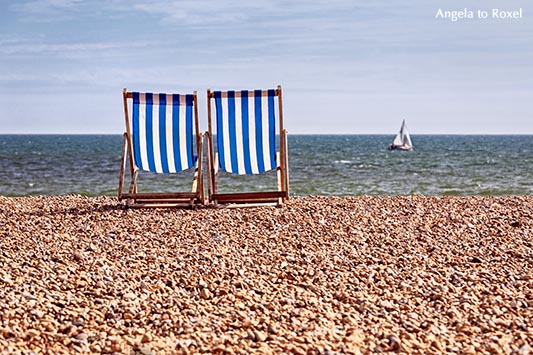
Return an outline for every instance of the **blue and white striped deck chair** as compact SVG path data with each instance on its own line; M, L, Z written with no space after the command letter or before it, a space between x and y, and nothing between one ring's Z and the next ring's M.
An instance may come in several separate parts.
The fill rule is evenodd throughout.
M124 88L123 94L126 128L123 141L122 160L118 194L119 200L126 200L128 206L137 207L169 207L192 206L196 203L203 203L204 197L202 171L202 151L203 135L199 132L197 94L176 94L129 92ZM139 193L138 188L137 178L139 170L161 174L176 173L196 167L191 190L187 192L151 192ZM123 192L126 167L129 162L131 177L129 192ZM131 118L129 112L128 100L131 100Z
M280 85L277 89L263 90L221 91L214 91L208 90L208 153L208 189L209 201L218 204L243 205L274 204L280 205L289 195L287 140L287 133L283 126L282 101L282 91ZM228 193L220 193L217 186L219 170L234 174L245 175L261 174L274 169L277 169L277 189L270 191L243 191ZM215 153L214 134L211 119L213 109L211 101L214 101L214 110L216 118L216 151ZM279 152L276 152L276 146L279 138Z

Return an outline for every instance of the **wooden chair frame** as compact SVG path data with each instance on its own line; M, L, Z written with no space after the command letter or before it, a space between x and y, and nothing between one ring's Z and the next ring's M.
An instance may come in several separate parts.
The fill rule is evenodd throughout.
M279 135L277 135L279 142L279 152L276 153L276 164L278 188L277 191L224 193L218 193L218 153L214 152L212 118L211 99L214 99L214 92L209 88L207 92L208 132L206 132L207 152L208 188L208 201L217 205L221 205L231 207L242 206L251 207L261 205L270 205L281 206L283 202L287 200L289 196L288 148L287 141L287 131L283 125L282 94L281 86L278 85L274 95L278 97L278 105ZM261 90L261 96L268 96L267 90ZM240 95L237 90L234 95Z
M193 124L195 127L197 160L191 190L191 192L148 192L144 193L138 192L138 185L137 180L139 169L135 164L133 156L133 147L131 121L128 106L128 99L133 99L133 92L129 92L125 88L123 91L123 98L125 117L126 131L123 135L122 160L120 174L118 193L118 197L119 201L125 200L128 207L142 208L159 207L193 207L197 204L203 204L205 200L202 165L203 147L203 134L199 132L198 117L198 108L197 91L193 92ZM125 174L129 162L131 180L128 191L124 193Z

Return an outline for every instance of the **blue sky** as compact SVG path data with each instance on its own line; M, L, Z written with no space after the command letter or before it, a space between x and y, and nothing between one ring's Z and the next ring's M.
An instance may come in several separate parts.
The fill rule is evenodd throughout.
M346 0L308 1L260 0L256 1L194 0L188 1L150 0L0 0L0 133L121 133L124 129L122 99L122 89L162 92L189 92L196 89L199 93L201 129L206 129L206 90L269 88L281 84L284 91L284 116L289 133L396 133L404 117L412 134L442 133L491 134L533 134L533 3L529 0L474 0L350 1ZM437 11L456 11L466 9L477 14L478 10L489 11L489 17L453 21L436 17ZM492 19L492 11L496 8L507 11L522 9L522 19Z

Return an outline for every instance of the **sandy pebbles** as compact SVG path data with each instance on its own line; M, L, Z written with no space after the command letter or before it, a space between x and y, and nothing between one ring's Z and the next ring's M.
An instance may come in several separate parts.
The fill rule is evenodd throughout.
M340 198L312 197L292 198L285 207L229 210L125 210L111 197L89 198L71 196L63 197L0 198L0 354L33 354L102 353L134 354L227 353L351 354L385 352L424 354L529 354L533 343L533 197L368 197Z

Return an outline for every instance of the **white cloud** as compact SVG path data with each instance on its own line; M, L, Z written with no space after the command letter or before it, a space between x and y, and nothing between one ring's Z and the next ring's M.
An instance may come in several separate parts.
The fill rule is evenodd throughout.
M275 21L279 18L286 18L296 16L316 18L330 12L334 9L349 8L353 6L351 1L317 1L309 2L274 0L260 0L244 2L207 0L201 1L192 0L180 1L155 0L148 3L140 1L130 1L131 8L143 12L156 15L168 24L181 25L200 25L210 27L222 24L230 27L247 24L259 24L264 22Z
M14 42L10 43L6 43L0 47L0 53L6 55L44 55L56 55L66 57L78 56L89 53L102 52L102 53L123 48L127 46L132 46L121 43L54 43L20 42Z
M52 22L62 20L75 14L82 12L90 6L87 1L81 0L33 0L29 1L21 2L10 4L9 6L12 11L19 14L21 20L29 21L48 22Z

